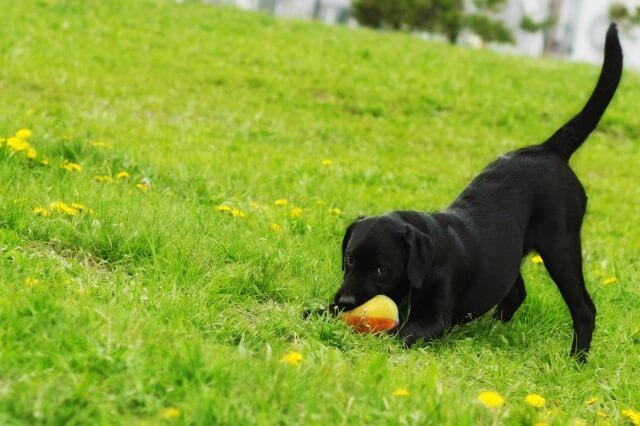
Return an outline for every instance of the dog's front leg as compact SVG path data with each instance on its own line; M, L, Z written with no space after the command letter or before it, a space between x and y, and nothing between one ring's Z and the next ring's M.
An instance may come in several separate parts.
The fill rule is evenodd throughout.
M401 339L405 346L410 347L419 341L427 342L439 338L443 336L447 328L445 320L442 318L437 319L433 318L424 319L407 322L399 328L398 333L399 338Z

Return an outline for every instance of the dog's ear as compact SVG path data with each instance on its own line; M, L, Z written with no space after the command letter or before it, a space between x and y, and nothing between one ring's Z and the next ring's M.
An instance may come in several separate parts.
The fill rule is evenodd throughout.
M348 244L354 229L357 224L360 220L364 218L364 216L359 216L355 221L350 224L345 232L342 243L342 270L344 270L344 258L346 250Z
M408 255L406 268L409 281L412 286L418 289L422 288L424 280L427 274L429 266L431 265L433 257L433 242L429 236L410 225L407 225L404 232L404 237L405 241L408 246Z

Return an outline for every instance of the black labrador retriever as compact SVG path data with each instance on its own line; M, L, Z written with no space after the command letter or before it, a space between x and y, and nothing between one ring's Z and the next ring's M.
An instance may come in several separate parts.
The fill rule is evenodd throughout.
M603 66L595 89L582 111L541 144L520 149L501 156L478 174L449 207L440 212L396 211L357 220L347 228L342 244L344 281L329 308L330 313L352 309L378 294L387 295L398 304L402 317L401 325L395 331L407 346L438 338L450 327L479 317L495 306L494 318L507 322L526 299L526 292L520 269L523 257L532 250L538 251L570 310L574 329L571 351L581 363L586 360L595 326L596 309L585 286L582 268L580 232L587 200L583 187L568 164L569 158L595 128L616 90L622 73L622 54L615 23L607 31Z

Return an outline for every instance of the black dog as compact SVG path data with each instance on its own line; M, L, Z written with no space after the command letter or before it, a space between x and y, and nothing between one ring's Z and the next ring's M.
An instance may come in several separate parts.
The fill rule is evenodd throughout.
M558 287L571 313L574 330L571 352L583 363L586 359L595 326L596 309L585 286L582 268L580 231L587 200L583 187L568 164L569 158L595 128L616 90L622 72L622 53L614 23L607 32L603 67L595 89L582 111L562 127L545 142L502 155L479 174L446 210L435 213L396 211L357 220L348 227L342 243L344 282L328 310L334 312L351 309L378 294L387 295L401 307L402 323L396 331L407 345L441 337L450 326L477 318L496 306L493 316L505 322L511 319L527 295L520 271L522 258L533 249L543 257L546 268Z

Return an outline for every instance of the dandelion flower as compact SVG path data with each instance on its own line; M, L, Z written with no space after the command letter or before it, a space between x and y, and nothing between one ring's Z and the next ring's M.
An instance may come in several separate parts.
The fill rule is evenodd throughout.
M29 143L28 143L22 139L15 137L12 137L8 138L6 143L8 147L14 151L21 151L25 150L30 147Z
M169 420L176 418L180 416L180 410L174 407L170 407L165 409L162 411L162 417Z
M323 160L322 161L322 165L326 167L328 167L332 166L333 162L333 161L329 159L325 159Z
M496 408L500 407L504 404L505 400L499 393L492 391L484 391L479 393L477 398L479 402L481 402L485 407L490 408Z
M286 354L278 360L282 363L284 363L292 365L296 365L300 363L302 361L303 357L302 353L301 353L297 351L291 351Z
M288 201L285 199L278 199L273 203L277 206L284 206L288 205Z
M342 213L341 209L337 208L332 208L328 211L332 214L338 216L340 216Z
M40 283L41 282L37 279L28 277L26 279L25 277L24 284L25 286L30 288L34 287Z
M238 209L232 209L230 212L230 214L234 217L243 218L246 216L245 213Z
M136 184L136 188L137 188L142 191L146 193L149 191L150 187L149 185L143 182L140 182Z
M303 215L303 211L302 209L298 207L295 207L291 209L290 214L292 218L298 218Z
M545 405L546 401L543 397L537 394L533 393L529 394L525 397L525 402L530 406L536 408L541 408Z
M585 405L590 406L595 404L598 400L598 398L596 397L591 397L585 401Z
M125 179L130 177L130 174L128 172L124 171L121 171L117 173L116 176L117 179Z
M113 180L111 176L105 175L101 175L97 176L94 176L93 180L99 183L109 183Z
M573 426L586 426L586 425L585 421L579 418L577 419L575 419L572 425Z
M396 397L407 397L410 395L409 391L405 388L396 388L392 394L392 395Z
M532 426L548 426L548 423L544 421L539 421L533 424L535 425Z
M61 168L67 171L72 172L77 172L81 171L81 167L78 163L74 163L67 160L64 160L63 165L62 163Z
M601 410L600 410L596 412L597 417L601 418L599 419L604 419L608 417L608 414L605 412Z
M619 281L618 280L616 277L609 277L603 280L603 285L611 285Z
M40 207L36 207L33 209L33 213L42 217L48 217L49 215L49 210L48 210L45 208Z
M92 212L92 209L91 209L87 207L82 204L78 203L71 203L70 205L71 207L80 211L83 211Z
M57 201L59 202L54 202L49 205L49 207L51 211L55 211L67 214L71 216L75 216L79 213L78 209L75 208L61 201Z
M275 232L280 233L282 232L282 228L279 224L275 223L272 223L271 225L271 229Z
M218 205L215 207L216 209L217 210L224 213L225 212L230 212L233 210L230 206L223 204L219 205Z
M27 154L26 152L27 158L28 158L32 160L36 158L37 156L37 152L34 148L30 147L28 148L27 149Z
M543 260L541 256L540 255L536 255L531 258L531 262L538 265L543 263Z
M632 409L626 409L621 412L623 416L627 417L634 426L640 426L640 412L638 412Z
M40 164L45 166L49 165L49 160L47 159L42 159L40 162Z
M29 138L33 135L32 134L31 130L24 128L26 129L21 129L17 131L15 137L24 140Z

